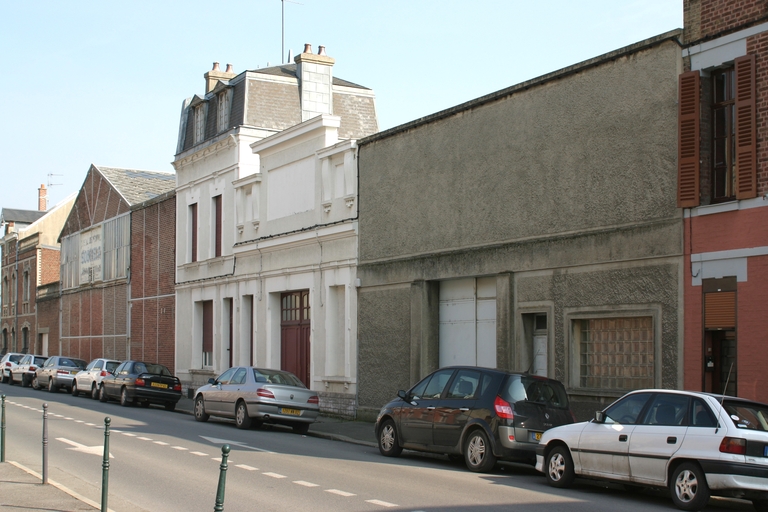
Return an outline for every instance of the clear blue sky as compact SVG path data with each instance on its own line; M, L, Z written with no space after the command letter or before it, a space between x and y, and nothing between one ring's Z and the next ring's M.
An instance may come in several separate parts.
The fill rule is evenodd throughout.
M178 131L180 109L184 98L204 92L203 75L215 61L233 64L235 72L281 63L281 0L172 1L168 0L71 0L0 0L0 55L4 56L0 95L4 99L0 128L0 207L37 209L37 187L50 181L49 207L80 188L90 164L171 172ZM559 1L475 0L285 0L285 52L300 53L304 43L326 46L327 54L336 59L333 75L374 89L380 129L386 129L682 26L682 0L565 0Z

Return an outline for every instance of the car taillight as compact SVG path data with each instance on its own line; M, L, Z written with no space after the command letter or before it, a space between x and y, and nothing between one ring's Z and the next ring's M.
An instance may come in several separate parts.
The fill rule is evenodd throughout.
M100 372L100 376L102 377L106 377L108 373L107 371L103 370Z
M137 378L135 381L135 385L138 386L145 386L145 382L144 379L141 378Z
M70 372L66 370L58 369L57 372L57 374L68 375L70 374Z
M496 413L500 418L507 419L514 419L513 411L509 403L501 398L500 396L497 396L494 402L494 409Z
M11 367L12 362L11 364L11 362L6 362L5 365L7 367Z
M34 366L30 366L29 369L29 371L36 371L37 368Z
M181 384L180 383L173 385L173 390L176 391L181 392L182 390Z
M270 390L262 388L257 389L257 395L261 397L269 398L274 399L275 397L273 393Z
M307 403L312 404L319 404L319 397L315 395L316 396L312 396L308 399Z
M737 438L725 437L720 444L719 451L723 453L729 453L733 454L746 455L746 440L741 438Z

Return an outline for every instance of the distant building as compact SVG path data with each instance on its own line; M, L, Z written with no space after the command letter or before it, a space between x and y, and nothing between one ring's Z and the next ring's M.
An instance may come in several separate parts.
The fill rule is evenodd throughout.
M685 242L684 283L685 297L685 388L734 395L768 402L768 352L765 348L768 330L768 170L768 80L766 73L768 58L768 2L737 3L720 0L684 0L684 72L680 75L678 187L678 205L684 209Z
M377 132L373 90L333 77L333 61L321 46L315 55L308 44L294 63L234 74L229 66L223 74L216 65L206 76L206 93L184 102L177 154L174 163L178 177L177 200L177 374L190 390L234 365L255 365L290 370L319 395L321 410L353 415L357 382L356 334L357 188L355 139Z
M175 247L175 175L171 173L104 167L92 165L77 196L74 206L61 231L61 333L60 354L89 360L100 356L121 360L135 358L163 364L174 370L174 345L173 266Z
M47 212L47 192L44 184L40 186L38 197L39 210L18 210L3 208L0 218L0 224L5 226L4 236L0 241L0 253L2 257L2 314L0 321L2 332L2 352L28 352L46 355L58 342L58 306L53 317L47 312L45 300L50 292L56 296L59 273L60 247L57 239L62 226L74 203L74 194Z

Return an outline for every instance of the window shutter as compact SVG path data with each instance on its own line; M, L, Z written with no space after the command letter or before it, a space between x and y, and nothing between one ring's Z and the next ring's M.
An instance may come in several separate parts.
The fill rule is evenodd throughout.
M755 55L751 54L735 59L736 87L735 105L736 141L736 199L742 199L754 198L757 194L756 177L756 116Z
M678 195L677 199L678 207L685 208L699 206L700 131L700 78L698 70L681 74L679 78L679 112L678 121L679 125L678 154Z
M213 352L213 301L203 301L203 341L202 352Z
M719 292L707 293L704 295L705 299L705 329L728 329L735 328L736 324L736 292L731 291Z

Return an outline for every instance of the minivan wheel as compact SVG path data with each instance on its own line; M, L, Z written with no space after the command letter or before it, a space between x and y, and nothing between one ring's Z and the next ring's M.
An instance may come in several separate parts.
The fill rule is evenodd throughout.
M237 403L236 408L235 417L235 421L237 428L244 429L250 428L251 420L248 414L246 403L241 400Z
M568 448L564 446L557 446L548 455L545 466L545 472L548 484L554 487L562 488L570 486L573 483L575 476L573 461Z
M384 421L379 430L378 439L378 444L379 450L382 455L392 457L399 456L402 451L402 447L399 445L399 441L395 425L393 420L389 419Z
M700 510L705 507L709 499L710 494L704 473L696 463L686 462L679 465L674 471L670 480L669 487L672 500L675 506L682 510L691 511Z
M487 436L483 430L476 430L470 433L466 442L464 452L465 464L470 471L477 472L488 472L494 467L496 460Z
M204 422L209 419L209 415L205 411L205 406L203 396L199 395L195 400L194 409L194 416L197 421Z

